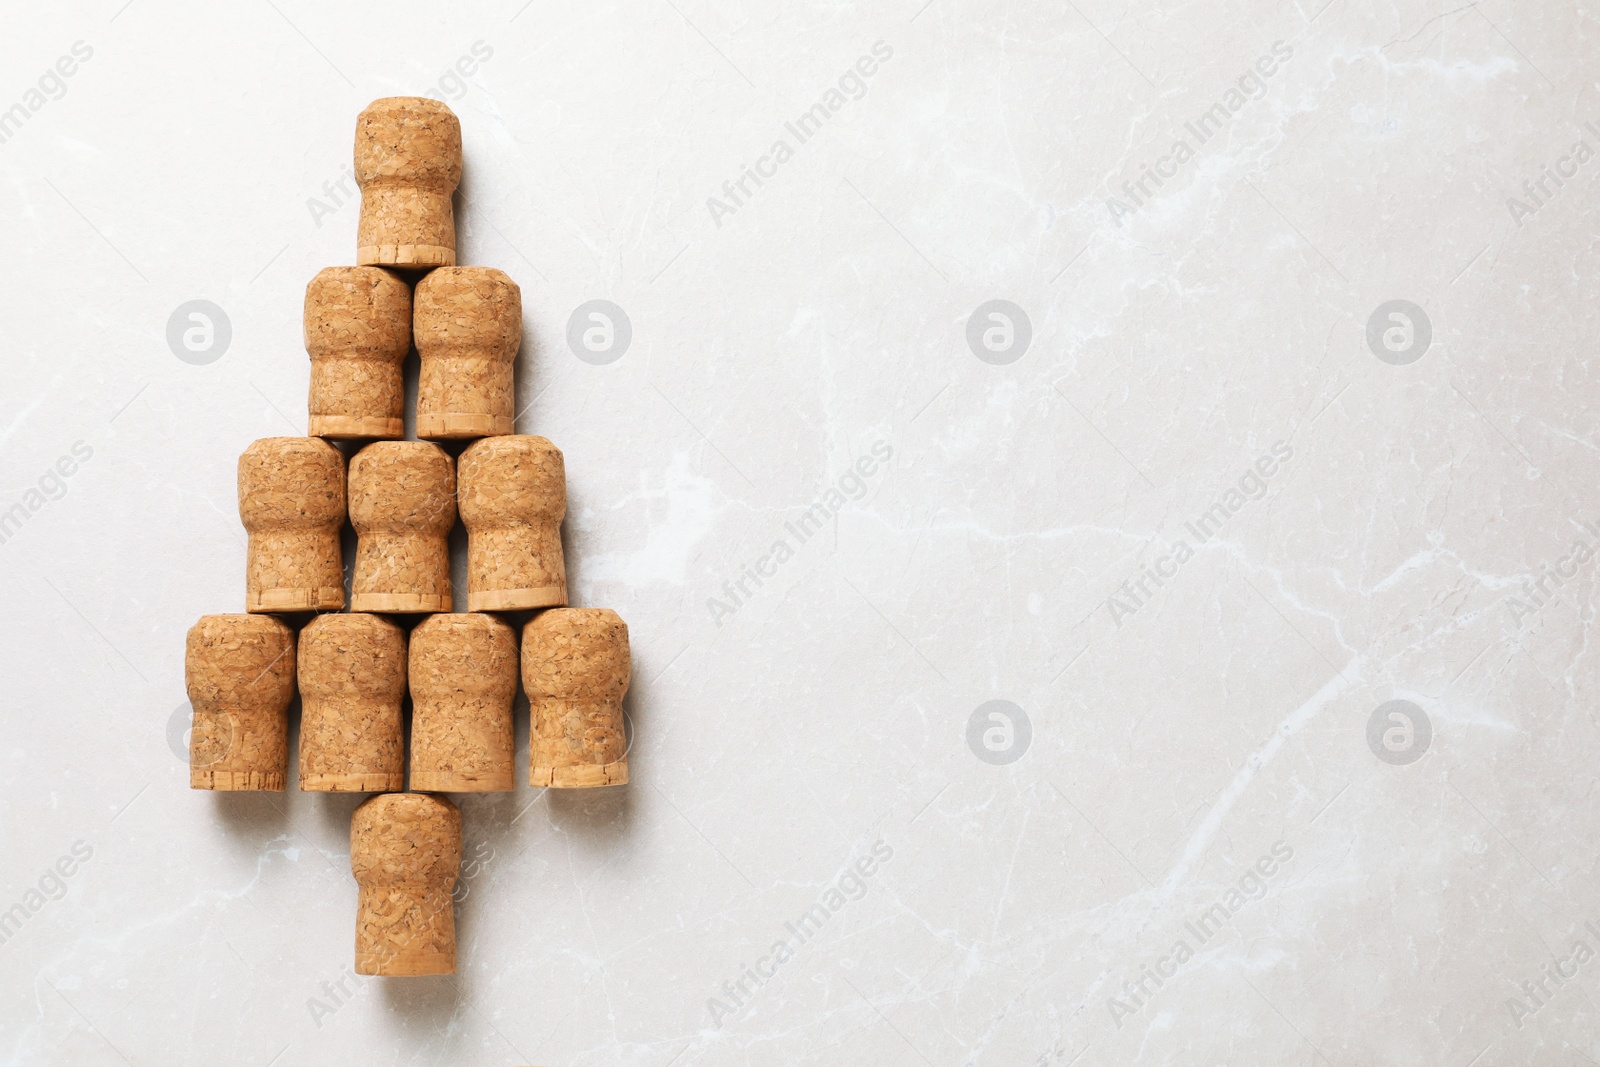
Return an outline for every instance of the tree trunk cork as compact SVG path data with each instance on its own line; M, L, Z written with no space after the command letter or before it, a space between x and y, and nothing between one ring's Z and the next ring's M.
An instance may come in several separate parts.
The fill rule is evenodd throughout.
M416 421L417 436L427 438L469 438L513 433L514 412L514 365L521 339L521 299L519 286L500 270L478 267L451 267L432 272L417 284L414 306L414 336L420 359L420 371Z
M393 274L374 267L330 267L319 272L307 287L304 306L304 342L311 361L309 397L309 434L318 437L347 438L399 438L404 436L403 362L409 350L412 311L410 288Z
M295 634L285 623L271 616L243 614L205 615L187 632L185 666L186 689L194 711L190 745L191 789L284 791L287 766L287 707L295 692Z
M456 261L456 236L451 199L462 173L462 144L459 120L443 102L417 97L393 97L376 100L358 115L354 151L355 177L363 192L358 229L357 264L423 268L453 265Z
M627 625L610 609L560 608L539 613L524 626L521 659L523 682L531 705L530 784L535 787L574 788L625 784L628 780L627 749L622 703L632 675Z
M458 808L445 798L417 793L399 793L372 797L354 810L351 825L351 867L359 888L355 952L357 973L366 975L417 976L455 973L456 944L452 894L461 863L461 820Z
M459 510L468 532L468 610L473 611L503 611L566 605L567 588L560 528L566 505L564 462L562 452L543 437L520 435L485 438L468 447L459 460Z
M248 533L246 610L252 613L338 610L344 606L344 579L339 536L346 510L344 458L334 447L315 437L264 438L251 444L240 457L237 474L240 518Z
M406 690L406 636L398 626L376 614L322 614L307 625L300 634L298 667L302 705L299 757L300 788L305 791L352 792L400 791L405 789L405 753L402 699Z
M411 441L387 441L367 445L351 460L349 476L350 516L359 537L353 583L352 610L389 613L448 612L453 608L447 538L456 518L454 465L450 457L434 443Z
M423 621L410 634L410 687L413 704L410 781L415 790L470 792L514 790L512 703L517 687L518 651L514 628L494 616L482 614L436 614Z

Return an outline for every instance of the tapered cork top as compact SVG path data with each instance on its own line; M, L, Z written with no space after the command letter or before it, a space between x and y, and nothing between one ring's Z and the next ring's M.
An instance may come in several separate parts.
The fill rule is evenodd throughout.
M350 518L359 530L375 529L401 533L444 533L454 524L456 513L454 464L448 454L432 443L413 441L384 441L365 446L350 463Z
M414 330L419 354L425 359L434 354L471 355L507 362L514 359L520 344L522 320L520 288L507 274L490 267L443 267L429 273L418 285L415 294Z
M523 631L522 664L523 681L530 700L545 697L621 700L632 679L627 625L612 609L558 608L541 612L528 622Z
M514 696L516 682L514 669L517 645L515 632L510 625L495 616L481 613L443 613L430 616L413 629L410 638L410 682L413 692L430 696L477 694L508 701Z
M459 872L461 844L461 814L455 805L443 797L417 793L398 793L378 796L363 803L353 812L351 828L351 861L353 874L360 885L451 886Z
M459 504L462 520L470 527L558 522L564 517L566 501L563 453L546 438L530 435L508 435L480 439L463 452L459 461Z
M390 181L455 189L460 181L462 165L462 141L459 121L449 107L439 101L420 97L392 97L375 100L357 116L354 160L357 179L360 184Z
M202 616L187 633L186 682L192 698L223 706L270 706L289 701L295 689L295 632L274 616L258 614L222 614Z
M238 463L239 516L247 529L315 529L342 523L345 511L344 456L324 441L311 437L279 437L256 440L243 452Z
M406 690L406 636L399 626L380 616L363 613L330 613L317 616L302 630L299 640L299 684L304 696L358 703L399 704Z
M312 357L324 356L375 357L402 361L410 348L411 290L395 275L376 267L328 267L319 272L307 286L304 307L304 342Z

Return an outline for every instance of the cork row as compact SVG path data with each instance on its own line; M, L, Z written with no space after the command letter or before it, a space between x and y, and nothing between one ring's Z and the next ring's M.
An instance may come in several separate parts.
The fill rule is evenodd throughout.
M247 533L246 610L250 612L339 611L345 604L340 532L347 516L358 536L350 608L365 612L408 613L452 611L448 536L459 515L468 533L467 608L472 611L524 610L566 605L567 591L560 527L566 511L563 453L542 436L508 435L478 440L456 460L434 443L415 441L378 441L363 447L347 464L341 451L315 437L256 440L241 456L238 467L239 511Z
M325 268L307 286L304 311L304 341L311 360L308 433L317 438L396 439L404 436L404 362L414 342L420 362L416 416L416 436L427 439L460 439L511 434L514 416L514 369L522 330L520 288L499 269L476 267L445 267L427 274L413 290L396 274L371 266Z
M529 780L535 787L580 788L627 783L627 750L622 703L631 679L627 625L609 609L563 608L540 612L522 627L520 657L516 629L500 618L485 613L433 614L409 632L384 616L366 613L320 614L298 633L274 616L242 614L206 615L187 633L187 682L194 714L191 742L191 786L198 789L282 791L287 781L289 706L297 690L300 696L299 785L304 792L389 792L407 789L407 751L403 703L409 692L412 708L409 754L410 788L423 791L486 792L513 790L513 705L519 674L530 705Z

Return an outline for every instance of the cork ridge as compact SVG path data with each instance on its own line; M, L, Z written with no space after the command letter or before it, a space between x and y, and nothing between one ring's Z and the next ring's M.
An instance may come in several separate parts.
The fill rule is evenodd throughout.
M458 809L446 798L418 793L397 793L373 797L354 810L351 825L351 869L359 887L355 950L357 974L407 976L449 974L455 971L456 941L452 894L461 863L461 817Z
M307 286L304 307L304 343L311 360L308 431L311 436L341 438L401 438L404 434L403 362L410 349L411 295L409 287L395 275L375 267L330 267L319 272Z
M353 611L409 613L451 611L452 604L447 537L456 517L454 462L434 443L414 441L384 441L365 446L351 461L349 477L350 517L358 535L352 599Z
M267 615L223 614L204 616L187 632L185 654L185 683L193 714L190 748L190 784L193 789L284 791L287 766L287 709L295 691L295 634L284 622Z
M316 437L265 438L252 443L240 457L237 476L240 518L248 533L245 610L252 613L338 610L344 606L344 583L339 536L346 510L344 458L335 448Z
M627 749L622 701L631 680L631 660L626 623L610 609L558 608L540 612L524 626L521 656L523 683L530 702L530 784L536 787L575 788L625 784L628 780Z
M406 689L406 638L400 627L378 615L351 613L319 615L302 630L299 642L298 670L302 705L299 753L300 788L305 791L344 792L396 791L405 789L404 734L402 702Z
M468 447L459 460L458 490L460 515L468 533L468 610L473 611L520 610L567 605L568 596L560 527L566 508L564 461L561 451L542 436L513 435L485 438Z
M443 102L421 97L392 97L375 100L358 115L354 147L354 170L363 195L357 237L357 264L425 268L454 265L457 256L452 196L461 179L462 153L460 121Z
M448 267L431 272L417 284L414 303L414 332L420 363L416 426L419 438L468 438L512 433L515 412L514 365L520 344L522 323L520 287L501 271L482 267Z
M515 629L492 615L467 613L433 615L414 628L410 637L409 676L413 707L410 780L413 789L428 791L485 792L514 790L512 704L518 680L518 649Z

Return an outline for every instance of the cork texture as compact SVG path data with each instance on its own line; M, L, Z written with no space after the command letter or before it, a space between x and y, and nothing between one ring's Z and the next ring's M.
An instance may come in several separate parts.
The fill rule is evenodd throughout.
M240 457L237 476L240 519L248 532L246 584L246 611L254 612L336 611L344 606L344 585L339 534L346 514L345 459L334 447L315 437L283 437L255 440Z
M413 790L479 792L514 790L512 704L518 680L518 645L514 628L494 616L482 614L434 614L411 631L409 654L409 678L413 706L410 779Z
M300 634L298 668L302 707L299 750L300 788L305 791L352 792L396 791L405 789L405 752L402 701L406 691L406 638L399 626L374 614L324 614L309 622Z
M411 976L455 973L456 942L452 894L461 863L461 820L459 810L446 798L416 793L399 793L373 797L356 808L351 821L351 868L359 887L355 950L357 974Z
M561 451L543 437L518 435L485 438L468 447L459 459L459 511L468 532L468 609L472 611L529 609L566 605L567 587L560 527L566 508L564 461Z
M414 336L420 359L416 428L419 438L468 438L512 433L515 411L514 366L521 339L521 299L519 286L500 270L480 267L451 267L433 271L417 284L414 305Z
M428 442L388 441L367 445L351 461L349 475L350 517L358 535L351 610L375 612L449 612L452 608L447 538L456 517L454 462L441 448Z
M295 633L280 620L266 615L229 614L204 616L186 633L185 682L193 713L190 747L190 788L213 790L284 790L287 767L287 709L296 689Z
M363 195L358 227L357 264L425 268L453 265L457 258L452 196L460 181L462 166L461 130L458 119L443 102L417 97L393 97L376 100L358 115L354 148L355 175Z
M573 788L625 784L628 780L626 739L622 702L632 675L627 624L610 609L559 608L541 612L524 626L521 656L523 683L530 702L530 784L536 787Z
M375 267L330 267L319 272L307 287L304 305L304 342L311 361L308 432L311 436L342 438L398 438L404 436L404 397L403 364L411 345L411 295L409 287L395 275Z

